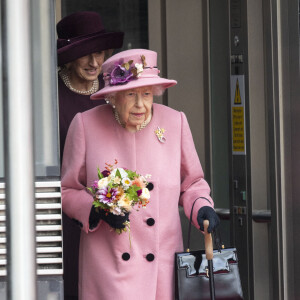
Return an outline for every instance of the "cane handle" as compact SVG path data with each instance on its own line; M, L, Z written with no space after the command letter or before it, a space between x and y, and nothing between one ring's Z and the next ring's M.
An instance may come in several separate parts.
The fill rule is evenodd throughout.
M208 233L207 230L209 225L209 221L208 220L204 220L204 229L205 247L205 251L207 260L212 260L213 258L213 245L211 233Z

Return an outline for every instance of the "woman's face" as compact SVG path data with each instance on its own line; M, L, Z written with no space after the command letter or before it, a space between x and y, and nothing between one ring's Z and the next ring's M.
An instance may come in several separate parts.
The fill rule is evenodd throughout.
M105 53L106 52L102 51L100 52L96 52L79 58L72 62L68 65L68 69L70 70L71 74L73 80L84 81L92 81L96 80L101 72L103 62L104 62Z
M142 87L140 88L132 89L124 91L117 93L115 97L111 101L112 104L115 105L115 108L119 116L121 123L124 124L126 129L130 131L135 131L139 129L140 125L150 116L153 102L153 96L152 87Z

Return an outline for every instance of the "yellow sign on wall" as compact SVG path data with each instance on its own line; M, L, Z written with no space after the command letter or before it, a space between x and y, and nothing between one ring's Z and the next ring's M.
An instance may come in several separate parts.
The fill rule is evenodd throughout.
M234 104L237 105L243 104L242 103L240 92L238 77L236 81L235 91Z
M232 123L232 148L233 154L246 154L245 130L245 98L244 79L244 75L231 75L231 89Z
M233 152L245 152L245 144L244 123L244 107L240 106L242 107L232 107L232 134Z

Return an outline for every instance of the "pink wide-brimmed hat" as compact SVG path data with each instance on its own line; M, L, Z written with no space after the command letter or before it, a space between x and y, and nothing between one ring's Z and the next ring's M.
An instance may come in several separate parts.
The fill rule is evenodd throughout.
M107 32L104 27L102 22L101 17L98 13L90 11L82 11L71 14L65 17L56 24L58 38L57 41L57 59L58 67L77 59L95 52L99 52L104 50L121 48L123 43L124 33L122 32Z
M105 83L105 87L91 96L92 100L103 99L105 98L110 94L125 90L148 86L160 86L164 89L168 88L177 84L177 81L159 77L160 72L157 67L157 53L153 51L144 49L131 49L119 53L109 58L102 66L103 76Z

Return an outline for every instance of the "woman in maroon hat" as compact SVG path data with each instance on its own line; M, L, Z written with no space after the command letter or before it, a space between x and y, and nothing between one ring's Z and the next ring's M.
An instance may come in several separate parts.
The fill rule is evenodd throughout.
M79 112L83 112L106 102L103 100L90 100L90 95L94 93L104 86L101 71L104 60L112 53L114 49L122 47L124 34L123 32L106 32L101 20L100 15L95 12L83 11L69 15L57 23L57 55L59 70L58 75L59 109L60 139L60 154L62 159L65 141L68 129L71 122L75 115ZM78 253L80 229L69 218L63 215L64 236L64 283L65 299L77 299L78 257Z
M102 23L100 15L96 12L82 11L67 16L57 23L57 57L59 69L58 83L59 99L60 144L61 156L63 155L64 143L69 126L76 113L85 111L100 104L104 104L104 101L91 101L89 96L103 87L103 81L101 73L102 65L105 59L111 54L113 49L122 48L124 32L107 32Z

